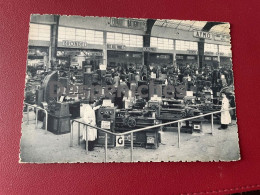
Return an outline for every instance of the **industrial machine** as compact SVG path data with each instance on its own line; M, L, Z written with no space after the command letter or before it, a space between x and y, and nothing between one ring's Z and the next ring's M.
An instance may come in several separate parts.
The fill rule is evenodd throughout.
M156 124L160 124L158 123L160 122L150 115L149 111L143 110L116 110L116 120L115 131L118 132L126 132L131 130L155 125ZM159 147L160 137L159 132L159 128L153 128L143 131L138 132L133 134L134 147L135 146L150 148L155 148ZM130 138L130 134L129 136L125 136L125 146L130 146L131 142Z
M115 108L113 107L100 107L97 112L97 126L101 128L105 129L112 132L115 132ZM96 146L104 146L105 144L105 133L99 130L97 132L97 141ZM108 134L107 133L108 147L114 147L115 145L115 136Z
M70 118L71 114L69 112L69 104L67 103L60 103L53 100L54 101L49 101L48 106L49 113L48 114L48 120L47 129L55 134L59 134L68 133L70 132Z

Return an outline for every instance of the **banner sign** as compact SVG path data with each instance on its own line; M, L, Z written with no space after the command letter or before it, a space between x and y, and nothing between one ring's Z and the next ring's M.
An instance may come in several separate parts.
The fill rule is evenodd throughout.
M72 41L64 40L62 42L62 46L69 47L87 47L87 42L76 41Z
M212 39L212 34L208 32L200 31L194 31L194 37L206 39Z
M153 52L157 50L155 47L143 47L143 51L148 52Z
M138 30L144 30L145 32L146 28L146 21L143 21L135 19L119 18L110 18L110 25L111 27L128 28Z
M124 45L111 44L107 44L107 49L120 50L124 50L126 46Z

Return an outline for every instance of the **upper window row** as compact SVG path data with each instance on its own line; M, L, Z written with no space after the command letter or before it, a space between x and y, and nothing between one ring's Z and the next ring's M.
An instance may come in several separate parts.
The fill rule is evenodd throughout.
M107 43L110 44L120 44L124 45L128 47L143 47L143 37L139 35L134 35L118 33L107 32Z
M50 41L50 34L51 30L50 25L46 25L36 24L30 23L29 34L29 40L37 40Z
M68 40L73 41L79 41L86 42L92 44L98 44L102 46L104 37L103 38L103 33L102 31L88 30L72 28L64 27L59 27L58 32L58 41Z
M73 41L81 41L86 42L92 44L97 44L102 45L104 41L104 36L103 31L88 30L80 29L65 27L59 27L58 32L58 41L68 40ZM128 34L107 32L107 44L120 44L124 45L128 47L143 47L143 37L139 35L132 35ZM29 36L29 40L35 40L50 41L51 27L50 25L47 25L30 23ZM151 37L151 47L155 47L159 49L172 50L174 49L174 41L171 39L161 38L155 37ZM194 50L198 51L198 43L190 41L176 40L176 50L186 51L189 50ZM205 43L204 48L205 52L220 52L226 54L231 54L231 47L229 46L219 45L218 49L218 45Z
M176 40L176 50L186 51L189 50L193 50L198 51L198 43L196 42L188 41Z
M150 43L151 47L155 47L159 49L163 49L172 50L174 49L174 44L172 39L159 38L155 37L151 37Z

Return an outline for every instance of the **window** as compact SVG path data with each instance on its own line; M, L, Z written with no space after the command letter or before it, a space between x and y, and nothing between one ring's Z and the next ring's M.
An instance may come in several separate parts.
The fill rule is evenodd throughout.
M107 42L108 44L112 44L125 45L127 47L143 47L143 37L138 35L134 35L118 33L107 32Z
M231 55L231 46L221 45L219 45L219 52L222 53L223 53L227 55Z
M35 40L50 41L50 33L51 33L50 29L51 29L50 25L35 24L31 23L30 22L29 36L29 40Z
M151 47L155 47L159 49L172 50L173 50L174 46L173 48L173 41L172 39L168 39L153 37L151 37L150 42Z
M68 40L73 41L79 41L86 42L90 44L97 44L102 45L103 43L103 32L101 31L90 30L80 29L65 27L59 27L58 34L58 41Z
M186 51L189 50L193 50L198 51L198 43L196 42L186 41L180 40L176 40L176 50Z
M204 48L204 52L214 52L214 53L218 52L218 48L217 45L213 44L209 44L205 43Z

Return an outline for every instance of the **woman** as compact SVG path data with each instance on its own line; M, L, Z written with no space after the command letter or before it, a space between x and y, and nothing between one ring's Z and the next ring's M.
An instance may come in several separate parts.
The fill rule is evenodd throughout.
M227 98L225 93L222 93L222 104L221 111L222 109L221 116L221 127L217 129L219 129L219 130L223 129L227 129L229 123L230 125L231 121L231 118L230 113L228 109L229 109L229 100Z
M95 110L99 108L101 106L97 107L94 107L95 104L89 105L91 104L84 104L82 107L82 114L83 122L90 125L95 126L96 126L96 117ZM88 142L88 149L89 151L93 151L94 149L94 145L97 138L97 129L92 127L87 126L87 128L85 132L84 130L83 136L83 140L89 141ZM87 136L88 140L86 140L86 134L87 132Z

